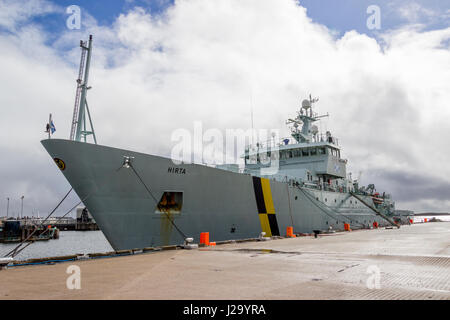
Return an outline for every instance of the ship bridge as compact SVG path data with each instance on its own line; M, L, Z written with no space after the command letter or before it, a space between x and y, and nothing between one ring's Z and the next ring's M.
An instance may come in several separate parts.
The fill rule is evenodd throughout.
M328 131L324 134L319 134L317 126L311 124L328 115L319 116L312 111L312 104L318 100L309 98L309 100L304 100L296 118L287 120L286 124L293 124L291 131L291 137L283 138L278 142L272 141L265 143L259 143L252 145L246 147L244 156L246 170L250 172L263 168L278 167L277 176L288 176L311 182L331 182L331 180L346 178L346 168L347 160L341 158L341 149L338 143L338 139ZM298 128L302 125L301 129Z

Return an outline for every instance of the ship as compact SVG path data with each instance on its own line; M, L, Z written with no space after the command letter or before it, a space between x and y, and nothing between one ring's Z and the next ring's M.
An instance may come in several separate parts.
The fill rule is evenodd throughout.
M362 186L346 172L347 160L341 157L341 149L338 139L329 132L321 134L314 123L326 115L319 116L313 109L317 99L304 99L294 117L287 120L285 124L291 126L291 137L248 145L243 151L243 167L233 164L212 166L176 161L170 158L97 144L87 101L88 80L92 41L91 35L89 41L79 42L82 50L70 139L55 139L50 136L41 142L62 173L91 214L113 249L118 250L184 244L188 238L198 243L201 232L209 232L210 238L219 241L235 239L266 238L286 235L286 230L292 227L295 235L395 225L391 218L396 206L390 194L377 192L374 185ZM94 139L93 143L88 141L89 135Z

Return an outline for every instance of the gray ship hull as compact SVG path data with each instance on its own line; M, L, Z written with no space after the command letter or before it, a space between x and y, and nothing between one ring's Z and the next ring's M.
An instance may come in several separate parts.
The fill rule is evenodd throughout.
M293 226L295 233L309 233L315 230L328 230L330 226L335 230L344 230L344 223L349 223L353 229L371 226L376 221L382 226L388 223L347 193L333 192L304 188L273 180L265 179L196 164L174 164L171 159L120 149L68 140L48 139L41 142L52 158L57 159L60 169L77 194L89 210L107 239L115 250L138 248L183 243L185 237L193 237L197 243L201 232L209 232L211 241L257 237L262 231L274 235L285 235L287 226ZM157 202L165 192L176 192L182 195L182 208L180 213L161 213L157 207ZM132 157L132 165L142 180L129 168L122 167L124 156ZM363 200L372 204L372 199L367 195ZM173 226L171 219L180 232Z

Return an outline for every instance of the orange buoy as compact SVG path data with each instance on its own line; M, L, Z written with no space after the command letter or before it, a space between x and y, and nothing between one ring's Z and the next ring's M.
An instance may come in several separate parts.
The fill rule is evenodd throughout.
M378 228L378 222L374 221L376 222L373 222L373 226L374 228Z
M216 242L210 242L210 246L216 246Z
M345 231L351 231L350 224L346 223L344 223L344 227Z

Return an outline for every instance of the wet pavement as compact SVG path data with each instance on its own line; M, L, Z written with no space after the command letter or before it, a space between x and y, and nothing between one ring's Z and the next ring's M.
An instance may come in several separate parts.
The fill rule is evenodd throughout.
M309 237L228 244L194 250L174 250L120 257L70 262L47 265L16 267L0 271L0 299L306 299L450 299L450 221L403 226L399 229L364 230ZM81 273L80 280L81 289L68 289L67 282L70 275L66 270L73 265L78 266Z

